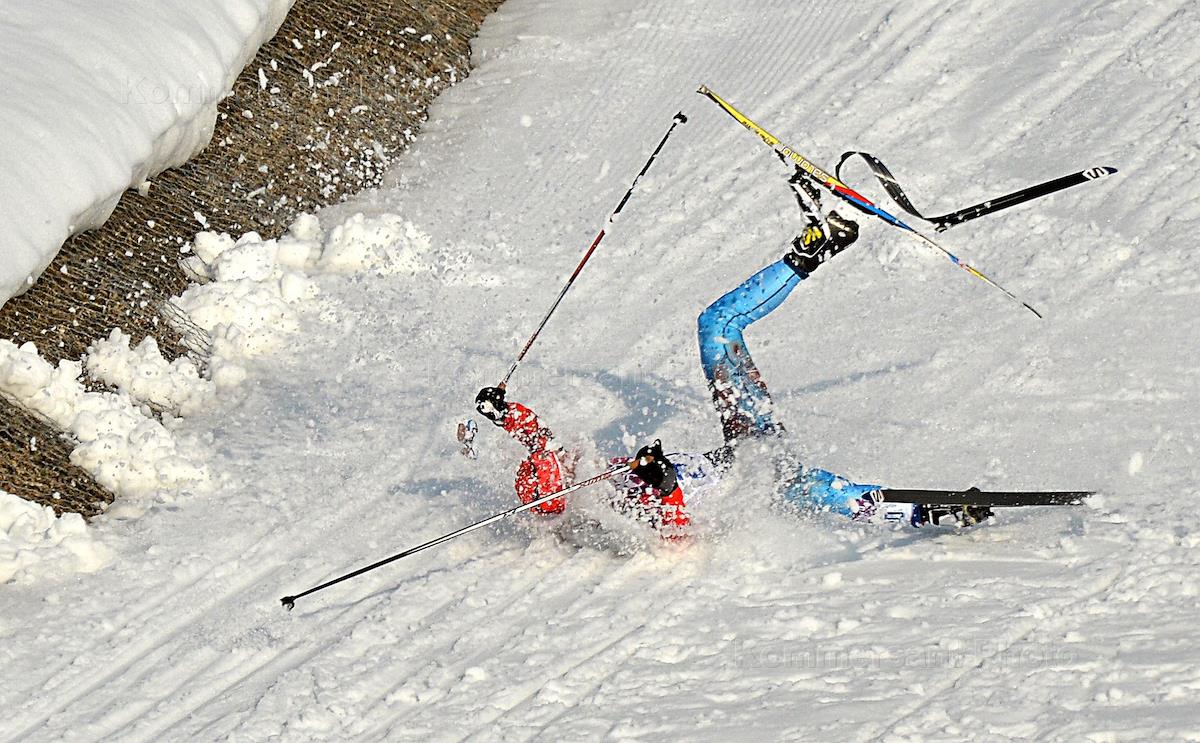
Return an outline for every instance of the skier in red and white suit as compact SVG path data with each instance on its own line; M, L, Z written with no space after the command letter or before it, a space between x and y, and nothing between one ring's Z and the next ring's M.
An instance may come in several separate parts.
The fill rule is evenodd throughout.
M527 503L563 489L566 485L560 458L562 454L561 449L553 444L553 432L548 428L543 426L534 412L520 403L506 403L502 388L494 387L481 390L476 402L479 412L506 431L527 450L527 456L519 465L514 486L521 503ZM556 498L534 507L532 511L543 514L559 514L565 509L565 498Z
M676 539L684 535L690 523L676 465L685 467L684 475L690 483L702 481L715 464L702 454L697 462L691 462L691 455L673 455L674 463L664 455L658 440L643 448L633 457L613 458L611 464L630 464L630 471L612 477L610 481L616 492L611 505L619 512L646 523L668 539ZM529 408L519 403L506 401L504 390L498 386L481 389L476 400L477 411L508 432L527 449L528 454L518 467L515 489L523 504L556 492L569 484L570 476L564 471L562 450L552 444L553 435ZM531 510L545 515L562 513L565 506L565 498L555 498Z
M627 515L647 523L664 538L673 540L685 537L691 522L687 509L684 490L679 480L678 463L669 461L663 452L661 441L656 439L652 444L641 448L633 458L621 457L610 459L612 465L628 464L631 470L613 476L610 481L616 489L618 497L613 501L614 508Z

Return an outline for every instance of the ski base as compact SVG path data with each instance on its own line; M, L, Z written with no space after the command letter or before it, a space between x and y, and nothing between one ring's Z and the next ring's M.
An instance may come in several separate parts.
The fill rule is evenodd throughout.
M1031 506L1072 506L1082 504L1084 500L1094 493L1090 491L1033 491L1011 492L982 491L975 487L965 490L895 489L888 488L880 490L878 499L883 502L917 503L930 506L1014 507Z

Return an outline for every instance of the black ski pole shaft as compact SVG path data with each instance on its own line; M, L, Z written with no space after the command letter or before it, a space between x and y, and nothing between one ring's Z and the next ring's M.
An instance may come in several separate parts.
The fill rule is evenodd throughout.
M628 469L628 465L620 465L576 484L492 516L369 565L294 595L282 597L280 600L285 609L291 610L298 599L422 551L535 507L583 488L602 481Z
M1116 168L1101 166L1087 169L1028 187L993 199L940 216L928 218L935 224L935 231L940 232L958 224L1020 204L1077 185L1108 176L1117 172Z
M522 349L498 386L503 389L528 352L544 327L606 234L607 225L612 224L630 198L640 179L645 175L677 125L687 121L687 117L680 111L673 118L671 126L648 159L615 209L609 216L603 228L598 233L552 305Z

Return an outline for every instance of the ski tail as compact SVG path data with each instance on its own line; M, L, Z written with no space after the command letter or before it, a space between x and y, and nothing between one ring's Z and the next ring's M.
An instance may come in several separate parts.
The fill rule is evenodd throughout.
M1040 183L949 213L938 216L926 216L915 206L896 177L880 159L869 153L860 151L844 152L835 167L835 177L841 179L841 169L846 162L856 156L865 161L872 173L895 203L908 214L933 224L936 232L941 232L953 226L1035 199L1084 183L1118 173L1116 168L1105 166L1093 167Z
M941 232L955 225L989 214L1068 188L1117 173L1117 169L1109 166L1099 166L1082 170L1065 176L1041 183L947 214L931 219L935 224L935 231Z
M1006 492L982 491L976 488L960 491L951 490L905 489L886 488L879 491L879 500L884 502L917 503L929 506L1011 507L1034 506L1072 506L1082 504L1085 499L1094 494L1092 491L1028 491Z

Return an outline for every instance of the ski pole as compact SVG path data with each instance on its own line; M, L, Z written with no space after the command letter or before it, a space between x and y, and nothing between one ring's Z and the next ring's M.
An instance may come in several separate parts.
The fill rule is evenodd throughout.
M815 181L836 196L846 201L865 213L871 214L900 229L942 254L955 265L988 284L1041 318L1041 314L1034 308L984 274L960 259L935 241L902 221L852 189L833 175L827 172L751 120L706 86L700 85L697 92L709 98L733 118L756 135L773 150L792 161Z
M290 611L293 607L296 600L341 582L348 580L392 562L409 556L532 508L575 491L610 478L629 469L629 465L622 464L576 484L529 502L494 515L485 519L412 548L314 587L295 595L282 597L280 600L284 608Z
M587 250L582 259L569 278L556 299L520 352L501 382L497 386L502 390L523 359L589 259L605 235L606 230L603 226ZM604 226L612 224L631 196L639 180L646 173L677 125L687 121L687 117L680 111L674 116L671 126L642 168L614 211L609 216Z

